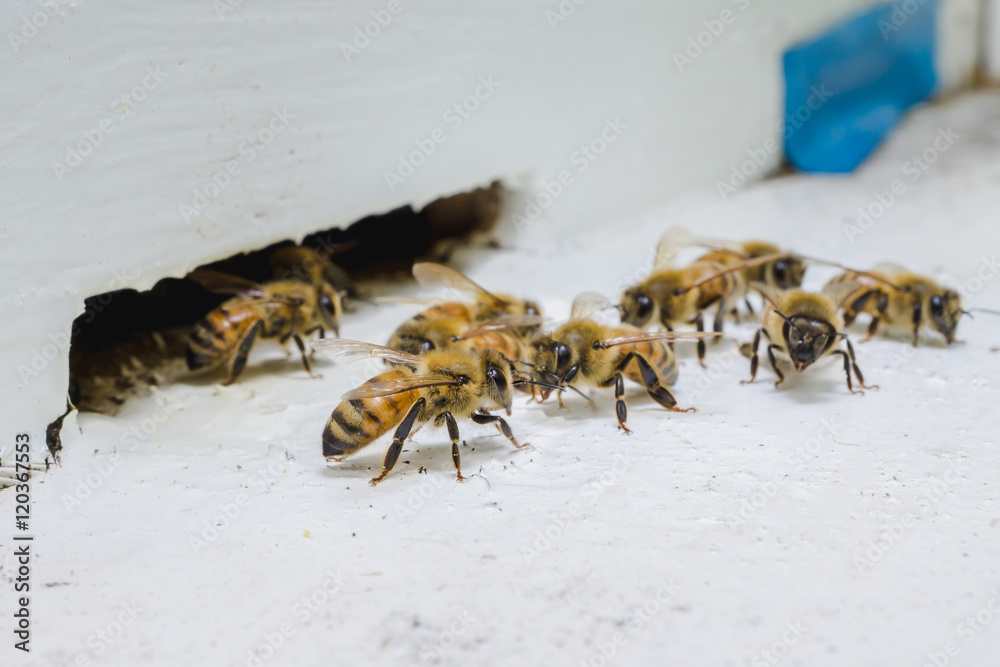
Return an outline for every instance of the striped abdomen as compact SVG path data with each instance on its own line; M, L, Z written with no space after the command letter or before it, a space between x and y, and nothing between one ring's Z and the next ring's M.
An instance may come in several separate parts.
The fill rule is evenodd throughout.
M392 395L372 398L344 400L333 411L323 431L322 440L324 457L343 457L348 456L368 445L395 427L402 419L419 396L419 392L414 390ZM409 375L409 371L393 370L370 379L361 388L381 380Z
M735 296L741 295L743 291L742 277L737 271L720 275L698 286L699 293L698 308L703 309L721 299L730 300ZM723 264L712 262L697 262L690 267L692 277L694 282L715 274L727 267Z
M678 370L675 357L667 342L659 340L639 342L628 347L628 350L642 356L657 374L660 384L667 385L674 385L678 376ZM625 375L628 379L640 384L644 384L638 364L633 360L625 370Z
M236 350L240 342L252 326L263 316L251 303L241 303L231 300L209 312L203 319L196 323L189 339L186 354L186 359L189 371L214 366L225 362Z

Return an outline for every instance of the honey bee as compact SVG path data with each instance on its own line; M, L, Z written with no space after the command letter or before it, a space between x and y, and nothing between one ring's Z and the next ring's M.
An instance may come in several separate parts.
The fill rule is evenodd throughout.
M211 311L195 325L188 342L186 359L189 370L217 367L224 364L228 366L228 385L236 381L245 368L249 353L257 338L277 339L283 345L290 338L294 340L300 352L304 368L312 376L311 365L301 336L318 332L322 339L327 329L339 336L339 321L341 313L340 293L324 283L315 285L295 280L274 281L258 284L237 277L208 270L199 270L189 275L211 291L238 294Z
M927 277L912 273L900 266L884 264L868 272L848 270L830 280L828 286L850 283L856 285L856 289L849 292L838 305L842 309L845 325L851 325L859 313L867 313L872 317L868 327L868 338L873 337L882 324L891 329L912 329L912 345L917 347L920 328L934 330L943 335L948 344L955 343L955 331L962 315L968 313L963 308L962 300L958 293L944 287Z
M871 389L878 387L865 385L863 376L856 362L853 347L846 333L841 332L844 323L837 306L839 296L846 290L856 289L857 285L845 283L819 293L806 292L798 288L783 291L768 285L754 286L764 297L765 305L761 327L755 334L751 349L751 378L741 382L745 384L755 381L758 365L758 349L762 335L768 339L767 353L771 366L777 376L776 387L786 379L777 362L778 358L789 360L796 371L801 372L825 356L835 354L843 356L847 386L851 393L864 393L853 388L851 376L852 369L860 388ZM841 338L846 344L846 351L835 345Z
M387 344L391 348L413 354L452 347L457 338L477 325L498 325L509 333L492 338L505 338L504 347L517 346L515 338L526 338L536 332L541 322L540 308L535 302L517 299L504 295L492 294L460 273L443 265L432 263L416 263L413 268L414 276L423 287L447 287L471 296L471 302L449 301L428 308L405 322L392 334ZM470 343L474 346L484 346L483 341Z
M488 349L478 353L460 350L431 350L419 356L372 344L340 339L327 339L313 342L313 349L335 361L344 362L365 358L380 358L397 365L394 369L379 375L343 395L341 403L334 409L323 431L323 453L328 461L341 461L370 444L395 427L393 439L384 459L381 473L370 481L373 486L383 480L396 464L405 440L421 425L429 422L436 426L446 426L452 443L452 457L458 479L462 481L458 420L467 418L478 424L493 423L515 448L521 449L529 444L518 444L506 420L490 411L503 410L510 414L513 386L533 380L515 377L510 362L497 351Z
M703 312L716 305L713 327L714 332L722 332L724 316L732 310L739 299L746 298L746 272L771 265L783 256L768 255L736 261L730 252L716 251L686 266L676 268L672 264L678 250L690 243L686 229L672 228L662 238L658 247L653 272L641 283L624 291L618 305L623 323L643 328L655 322L671 332L676 324L695 324L699 332L704 331ZM703 365L706 349L704 340L699 340L697 348L699 362Z
M771 285L780 289L796 288L801 286L805 275L806 263L800 256L784 251L779 246L766 242L752 240L732 245L719 242L702 244L712 247L711 251L701 257L698 261L709 261L731 266L766 256L772 258L765 263L750 266L742 270L743 283L747 286L759 283ZM753 309L747 300L747 309L753 314Z
M323 283L347 297L358 298L357 289L344 270L329 258L332 253L342 251L347 248L354 247L357 243L338 244L334 249L319 250L299 245L281 247L271 254L268 260L273 279L280 280L295 279L318 286Z
M695 408L678 409L676 399L668 387L676 382L679 370L669 341L684 338L700 339L721 335L717 333L684 333L662 332L645 333L630 325L607 326L593 319L593 315L608 303L600 294L584 293L575 299L569 321L551 333L537 338L532 342L533 354L531 360L533 371L539 379L560 386L574 387L584 385L608 388L614 386L618 426L626 433L632 432L626 426L627 410L624 398L624 379L641 384L653 400L668 410L687 413ZM541 399L548 398L544 391Z

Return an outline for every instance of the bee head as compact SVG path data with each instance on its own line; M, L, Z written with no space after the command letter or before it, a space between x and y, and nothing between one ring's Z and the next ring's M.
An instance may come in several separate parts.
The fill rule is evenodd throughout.
M786 289L797 288L801 286L803 280L806 267L804 262L798 258L789 256L776 260L769 266L770 278L770 283L781 289Z
M959 320L963 314L961 297L955 292L947 289L944 293L931 295L925 307L931 321L935 329L945 336L948 343L954 342L954 336Z
M628 324L642 328L648 324L654 315L655 303L651 296L640 286L636 286L627 290L622 294L618 307L622 322Z
M532 343L533 357L532 361L535 375L542 381L560 385L567 380L566 375L577 361L577 356L572 347L561 341L556 340L549 336L545 336Z
M488 347L482 354L485 367L485 390L484 395L495 407L505 409L509 414L512 402L512 391L513 379L511 363L498 351Z
M800 315L796 315L789 318L775 311L784 321L783 332L787 352L796 370L802 371L828 352L838 338L843 335L838 333L830 322L816 318Z

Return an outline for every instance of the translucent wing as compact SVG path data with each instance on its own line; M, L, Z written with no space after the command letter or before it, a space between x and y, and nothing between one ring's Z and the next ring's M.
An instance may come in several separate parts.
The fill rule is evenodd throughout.
M433 386L457 386L463 383L463 380L439 375L408 375L410 376L374 379L344 394L341 400L350 400L382 397Z
M198 283L211 292L215 293L254 296L259 296L263 294L263 289L260 284L248 279L223 272L210 269L196 269L185 277Z
M543 322L543 318L539 315L533 315L524 314L520 315L503 315L481 322L474 327L466 330L454 340L464 340L495 331L507 330L514 328L540 326Z
M502 304L504 300L492 294L456 270L436 263L423 262L414 264L412 272L419 285L426 288L445 287L465 293L475 297L485 297Z
M858 297L863 291L872 289L872 283L859 280L852 280L828 284L823 289L822 293L836 305L838 310L843 308L846 303Z
M376 358L412 366L419 362L418 356L399 351L391 348L360 341L335 338L319 339L312 343L312 349L324 356L338 363L347 363L368 358Z
M737 264L726 267L716 272L703 277L681 289L683 291L693 289L727 274L741 271L756 266L768 263L783 258L791 256L787 253L774 253L776 254L764 255L744 261Z
M574 299L571 311L570 320L594 319L600 312L614 307L604 295L594 292L585 292L580 294Z
M768 302L775 308L779 308L783 298L783 291L779 288L770 284L758 283L754 283L749 286L760 294Z
M668 229L663 235L658 243L654 265L655 269L665 268L671 266L679 251L685 248L696 244L696 241L689 231L683 227L675 226Z
M675 340L690 339L695 340L722 336L720 332L665 332L638 332L634 334L615 337L601 341L600 346L604 348L638 343L657 340Z
M444 302L440 299L417 297L378 296L371 299L374 303L397 304L407 304L433 306Z
M860 282L877 283L885 287L896 290L904 289L890 280L901 273L910 273L907 269L898 265L888 263L880 264L875 270L885 274L885 276L876 275L870 272L860 270L835 262L803 255L793 254L791 256L801 260L821 264L838 268L856 274Z

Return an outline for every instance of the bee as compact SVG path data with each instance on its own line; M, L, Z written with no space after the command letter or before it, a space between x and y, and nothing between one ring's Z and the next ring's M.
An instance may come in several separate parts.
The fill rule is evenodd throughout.
M847 387L851 393L864 393L853 388L851 375L852 369L860 388L873 389L878 387L865 385L863 376L856 362L853 346L845 333L841 333L844 323L837 306L839 294L857 287L853 284L841 284L836 290L826 289L821 293L806 292L798 288L782 291L767 284L754 286L763 295L765 304L761 327L755 334L751 349L751 379L742 381L744 385L755 381L758 365L758 350L762 335L768 339L767 352L771 367L777 376L776 387L785 380L785 376L778 366L777 358L789 360L796 371L801 372L823 357L836 354L843 356ZM846 351L836 345L841 338L846 344Z
M273 279L278 280L296 279L318 286L324 283L348 298L357 298L359 295L356 287L342 268L330 260L330 255L355 246L357 242L342 244L330 249L318 250L299 245L284 246L274 251L268 259Z
M389 338L388 347L412 354L450 348L456 339L475 325L496 324L507 330L509 335L502 336L506 348L518 345L514 338L527 338L537 330L541 323L541 310L535 302L490 293L460 273L443 265L432 263L416 263L413 268L414 276L423 287L447 287L472 297L471 301L447 301L427 309L403 323Z
M654 322L671 332L676 324L695 324L699 332L704 330L703 312L716 305L713 327L714 332L722 332L724 318L746 294L746 273L754 269L771 265L782 257L768 255L736 261L731 253L716 251L684 267L675 267L671 264L679 249L690 243L686 230L672 227L662 238L659 244L653 271L643 282L624 291L619 300L619 309L623 323L643 328ZM697 350L699 362L703 365L706 349L704 340L698 340Z
M539 379L560 386L586 385L606 388L614 387L618 425L626 433L632 432L626 427L627 410L624 398L624 379L641 384L653 400L669 411L690 412L695 408L678 409L676 399L668 387L676 382L678 374L677 364L669 341L682 338L702 338L721 335L717 333L684 333L662 332L645 333L635 327L625 324L609 327L592 318L607 302L601 294L583 293L575 299L569 321L551 333L535 339L532 343L533 353L531 361L533 372ZM549 395L543 392L542 400Z
M712 248L710 252L702 256L698 261L709 261L731 266L766 256L772 258L765 263L750 266L742 270L743 283L748 286L755 284L767 284L781 289L800 288L804 279L806 264L802 257L783 251L779 246L766 242L752 240L732 245L720 242L704 243ZM749 301L745 301L748 311L753 315L753 309Z
M327 339L313 342L313 349L335 361L342 362L365 358L380 358L396 365L394 369L379 375L343 395L341 403L334 409L323 431L322 442L324 455L328 461L341 461L370 444L395 427L395 434L383 462L381 473L369 482L374 485L384 480L396 463L405 441L419 426L429 422L436 426L446 426L452 443L452 457L458 480L464 480L461 470L458 420L467 418L478 424L493 424L518 450L529 445L518 443L506 421L491 411L503 410L510 414L513 386L533 380L515 377L510 362L497 351L488 349L478 353L464 350L432 350L418 356L389 348L357 341Z
M883 324L890 329L912 329L912 345L917 347L920 328L934 330L943 335L948 344L955 343L955 331L962 315L968 313L963 308L962 299L958 293L944 287L927 277L912 273L900 266L884 264L868 272L848 270L830 280L828 286L851 283L857 286L837 305L842 309L845 326L853 323L859 313L867 313L872 317L868 327L868 338L872 338Z
M211 311L195 325L188 341L186 360L189 370L228 366L228 385L236 381L245 368L249 353L257 338L277 339L282 344L293 338L300 352L304 369L312 376L311 365L301 336L317 332L322 339L327 329L339 336L341 305L340 293L325 283L315 285L295 280L274 281L258 284L237 277L208 270L199 270L188 275L211 291L238 294Z

